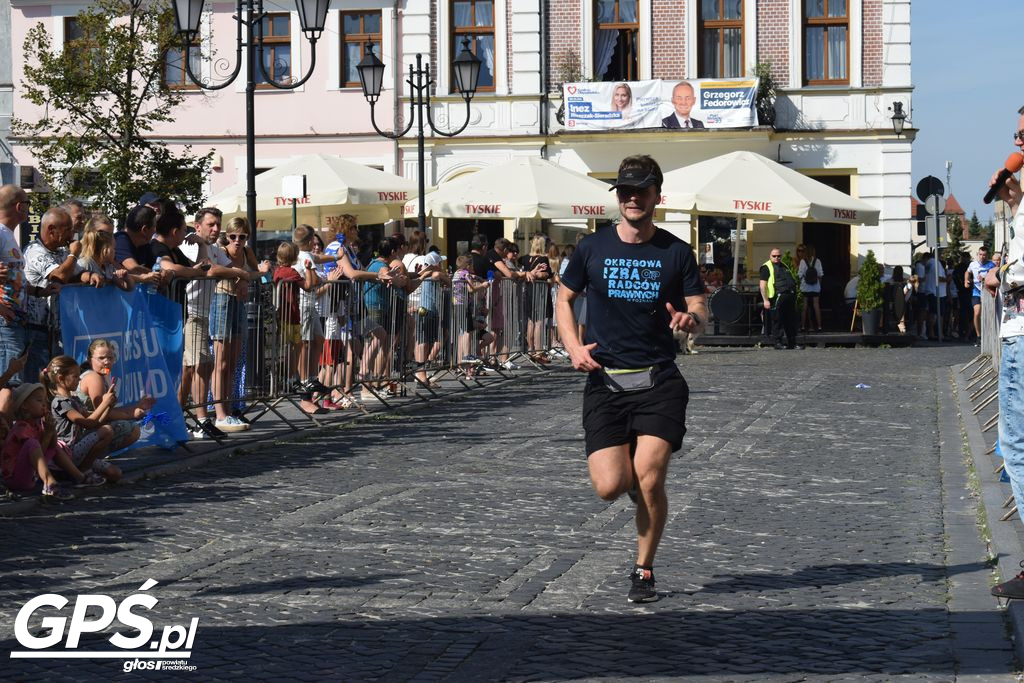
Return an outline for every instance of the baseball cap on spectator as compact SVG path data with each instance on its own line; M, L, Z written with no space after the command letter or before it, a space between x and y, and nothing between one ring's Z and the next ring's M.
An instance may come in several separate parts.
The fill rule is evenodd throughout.
M139 199L138 204L141 205L154 204L162 199L160 195L154 192L149 191L143 194Z
M11 413L16 415L24 401L35 391L44 389L43 385L39 383L23 383L13 390Z
M437 252L430 252L422 257L424 264L429 267L434 267L440 265L442 261L441 255Z

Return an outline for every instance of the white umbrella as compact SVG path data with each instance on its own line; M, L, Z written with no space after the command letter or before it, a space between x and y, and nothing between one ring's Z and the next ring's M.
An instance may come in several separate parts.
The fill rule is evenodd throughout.
M528 157L489 167L442 184L425 196L425 208L428 215L444 218L468 218L617 219L619 215L617 199L606 183L537 157ZM414 216L419 213L418 200L406 203L405 216Z
M361 223L380 223L400 217L403 204L417 195L416 182L334 156L314 154L297 157L256 177L257 213L262 229L290 228L292 223L292 201L282 196L282 180L284 176L306 175L307 196L297 201L298 222L312 223L315 227L322 227L327 217L343 213L354 214ZM243 181L229 187L210 198L206 204L221 209L227 217L246 214L246 187Z
M877 208L758 154L747 151L737 151L665 173L662 191L661 208L699 214L734 215L738 217L737 228L742 228L742 220L747 217L780 220L876 225L880 214ZM734 245L734 282L737 274L739 230Z

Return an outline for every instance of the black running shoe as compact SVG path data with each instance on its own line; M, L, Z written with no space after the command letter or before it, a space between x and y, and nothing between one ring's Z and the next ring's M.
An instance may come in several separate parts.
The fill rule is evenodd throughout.
M323 394L330 393L331 389L322 383L317 379L311 377L304 381L300 386L303 391L307 392Z
M657 601L659 597L655 587L655 579L653 574L653 570L635 566L633 570L630 574L632 585L628 595L628 601L634 603L644 603Z
M1024 599L1024 571L1021 571L1018 575L1011 579L995 586L990 591L993 596L1009 599ZM1019 564L1024 570L1024 561Z

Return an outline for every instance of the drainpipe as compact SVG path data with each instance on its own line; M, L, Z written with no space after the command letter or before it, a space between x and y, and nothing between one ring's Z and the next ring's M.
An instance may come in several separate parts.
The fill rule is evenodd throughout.
M393 131L401 131L400 122L401 103L399 96L402 79L401 56L399 26L399 16L400 0L395 0L392 15L392 32L394 44L393 74L394 100ZM399 140L395 139L393 143L394 167L397 175L402 175L402 169L400 165L400 153ZM399 226L404 224L404 218L400 220Z
M548 27L547 22L548 0L539 0L540 36L540 86L541 91L540 100L540 123L539 134L544 137L544 144L542 148L542 158L547 158L547 136L549 132L548 111L549 100L547 83L548 67Z

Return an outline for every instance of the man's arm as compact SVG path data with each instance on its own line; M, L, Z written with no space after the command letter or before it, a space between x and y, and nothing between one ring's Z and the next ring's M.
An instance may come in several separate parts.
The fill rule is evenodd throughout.
M77 261L73 254L69 254L62 264L49 272L46 277L51 280L57 281L58 283L65 284L74 276L77 265Z
M767 281L763 280L759 280L759 287L761 295L763 302L763 307L766 309L770 309L771 305L769 297L767 295Z
M569 356L574 369L583 372L589 372L603 367L591 357L591 353L597 346L596 342L584 346L579 338L577 324L572 303L579 294L563 284L559 289L556 307L556 316L558 331L564 347Z

